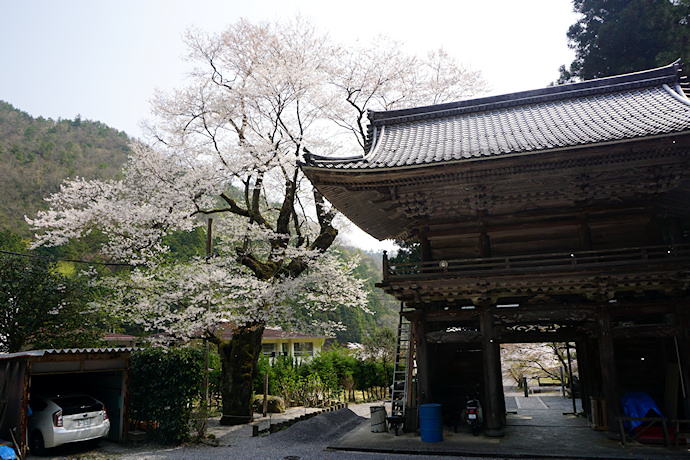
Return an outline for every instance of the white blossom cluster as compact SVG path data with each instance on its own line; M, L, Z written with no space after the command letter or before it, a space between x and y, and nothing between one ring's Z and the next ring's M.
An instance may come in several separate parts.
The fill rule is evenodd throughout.
M186 166L150 147L135 142L132 146L133 152L124 169L124 179L117 181L86 180L79 178L64 181L59 192L46 199L50 205L49 211L39 211L36 219L26 218L31 226L45 231L36 235L32 247L61 245L74 238L80 238L96 230L104 233L107 238L103 251L106 256L134 264L139 264L154 260L168 250L161 242L162 237L174 230L188 231L202 223L190 218L195 210L213 206L213 196L228 185L228 180L205 163L201 162L194 166Z
M139 325L149 332L184 339L199 337L208 331L213 332L220 324L231 323L239 326L250 323L289 324L296 304L308 311L330 311L341 305L366 310L366 293L363 289L362 281L351 275L357 260L342 262L335 253L328 253L312 261L309 270L297 277L266 281L259 280L231 258L218 256L208 259L197 259L188 263L171 263L134 268L128 276L113 276L100 279L96 284L108 290L109 294L93 304L125 322ZM330 333L343 327L337 322L313 321L308 326L312 332Z

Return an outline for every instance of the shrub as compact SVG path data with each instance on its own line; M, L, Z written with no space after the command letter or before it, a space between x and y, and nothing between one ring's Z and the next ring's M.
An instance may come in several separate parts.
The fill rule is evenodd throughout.
M131 417L135 423L144 422L150 427L149 433L152 439L171 444L181 443L189 439L191 411L194 400L200 398L204 377L205 356L202 348L169 348L151 347L133 352L131 362L130 385Z
M386 396L386 389L393 372L393 366L367 359L356 358L350 355L346 348L335 346L310 360L299 362L289 357L279 356L269 360L265 355L259 358L258 372L254 382L255 394L263 394L263 374L269 374L269 394L282 396L289 407L290 403L309 405L319 405L342 395L354 401L354 390L369 391L369 397L382 398Z

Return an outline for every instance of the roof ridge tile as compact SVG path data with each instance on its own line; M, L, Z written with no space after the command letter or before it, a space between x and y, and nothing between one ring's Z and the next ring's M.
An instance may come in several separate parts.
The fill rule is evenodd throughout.
M386 111L368 111L370 123L374 125L410 121L414 119L433 118L457 115L469 112L483 112L500 108L524 105L532 105L541 102L551 102L562 99L571 99L588 95L604 94L648 86L657 86L663 83L674 82L679 82L682 76L680 72L680 62L678 61L666 66L650 70L555 86L506 94L412 108Z

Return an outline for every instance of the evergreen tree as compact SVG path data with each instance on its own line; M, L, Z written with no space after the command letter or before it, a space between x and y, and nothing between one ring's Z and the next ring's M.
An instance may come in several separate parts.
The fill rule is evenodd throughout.
M680 58L685 62L690 62L690 32L687 24L690 19L690 0L573 0L574 11L583 15L567 32L570 47L576 51L576 57L569 67L561 66L558 83L563 83L598 78L644 70L668 64Z
M56 264L40 258L5 254L0 254L0 352L17 352L30 345L34 348L68 348L100 345L98 337L99 333L94 326L94 316L87 312L88 293L85 282L58 274Z
M33 216L39 210L49 208L45 198L58 191L62 181L69 177L80 177L90 179L112 179L117 177L130 151L129 144L130 140L126 134L96 121L85 120L78 116L73 120L35 118L4 101L0 101L0 189L3 193L3 198L0 202L0 230L6 229L27 238L32 234L24 219L25 215Z

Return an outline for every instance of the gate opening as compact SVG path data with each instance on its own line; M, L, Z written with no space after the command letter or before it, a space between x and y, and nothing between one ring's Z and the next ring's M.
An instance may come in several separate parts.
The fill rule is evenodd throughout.
M544 424L558 425L564 423L570 423L572 418L584 416L582 384L577 361L577 353L573 342L542 342L540 343L506 343L501 345L501 365L504 397L508 424L532 425L537 426Z

